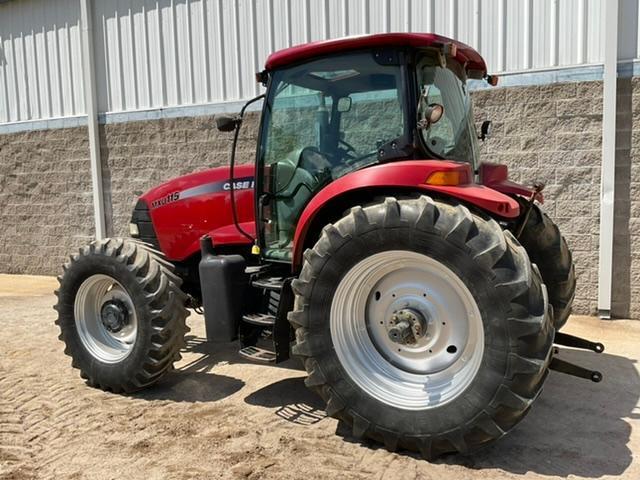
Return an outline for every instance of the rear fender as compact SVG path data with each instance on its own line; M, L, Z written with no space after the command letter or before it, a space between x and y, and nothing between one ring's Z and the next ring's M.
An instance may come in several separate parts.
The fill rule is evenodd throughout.
M349 202L340 199L352 198L361 194L366 198L382 195L396 195L412 193L433 193L439 196L453 197L486 211L493 216L511 219L519 216L519 205L515 199L486 186L472 183L472 173L469 164L458 162L435 160L409 160L378 165L353 172L331 183L315 195L303 211L297 223L293 244L292 267L295 271L300 267L304 248L308 243L306 235L318 233L316 219L328 218L326 208L331 210L329 217L335 217L337 204L344 210ZM430 175L436 172L453 172L459 172L462 184L456 185L428 185L424 183Z

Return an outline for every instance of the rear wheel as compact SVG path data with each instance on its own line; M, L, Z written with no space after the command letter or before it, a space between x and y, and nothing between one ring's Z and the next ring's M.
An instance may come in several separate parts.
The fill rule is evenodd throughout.
M572 305L575 294L576 282L574 267L571 251L567 243L556 224L537 205L533 205L528 221L519 239L526 250L532 262L538 265L543 280L549 292L549 301L553 308L554 316L554 326L558 330L566 323L571 312Z
M305 253L305 261L299 279L294 282L295 306L289 318L297 333L293 353L302 356L309 375L305 382L327 401L327 412L351 425L355 436L382 442L391 450L399 447L422 452L428 459L446 452L468 452L493 441L514 426L526 413L540 391L548 371L553 335L545 288L521 245L494 221L471 214L464 206L453 206L424 197L416 200L390 200L365 208L355 207L345 218L325 228L317 244Z
M187 330L185 322L188 313L184 306L187 297L180 289L180 279L173 273L171 265L159 253L141 242L119 239L108 239L94 242L83 248L64 265L64 273L59 278L60 286L56 293L59 301L55 307L59 314L56 323L61 329L60 339L66 344L65 353L72 357L72 364L92 386L116 392L131 392L153 384L165 374L180 357L180 349L184 347L184 335Z

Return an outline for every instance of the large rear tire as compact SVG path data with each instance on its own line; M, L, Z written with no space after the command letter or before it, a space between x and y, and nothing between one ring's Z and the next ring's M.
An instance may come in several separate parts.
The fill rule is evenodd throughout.
M573 300L575 295L576 281L571 251L565 239L562 235L557 225L537 205L533 205L528 221L519 239L526 250L532 262L537 264L548 291L549 301L553 308L555 329L559 330L566 323L571 312Z
M498 439L523 418L541 390L548 371L554 333L544 285L522 246L493 220L470 213L469 209L425 198L398 201L392 198L365 208L357 207L336 223L325 227L318 243L305 253L301 275L292 283L296 298L289 320L296 331L296 342L292 352L302 358L308 374L306 385L320 394L327 403L327 413L351 425L354 436L382 442L390 450L401 448L420 452L429 459L447 452L469 452Z
M181 280L173 271L172 265L162 257L161 253L138 241L114 238L96 241L84 247L63 266L64 273L59 277L60 287L56 290L58 318L56 322L62 332L59 337L65 344L65 353L72 358L72 366L80 370L80 375L92 386L114 392L132 392L154 384L167 372L180 357L180 349L185 347L184 335L188 329L185 322L188 312L185 307L186 295L180 290Z

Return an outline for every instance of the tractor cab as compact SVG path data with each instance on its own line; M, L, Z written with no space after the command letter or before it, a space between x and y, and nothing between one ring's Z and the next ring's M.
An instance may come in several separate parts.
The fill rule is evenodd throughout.
M263 109L256 169L259 222L257 228L264 258L274 261L290 262L292 258L294 235L301 213L316 194L332 182L353 172L381 163L413 159L445 159L468 163L475 169L478 159L478 143L466 81L468 77L483 77L486 71L482 59L474 57L467 47L434 35L418 34L390 34L343 39L307 46L307 50L296 47L273 54L267 62L267 69L258 76L268 88Z

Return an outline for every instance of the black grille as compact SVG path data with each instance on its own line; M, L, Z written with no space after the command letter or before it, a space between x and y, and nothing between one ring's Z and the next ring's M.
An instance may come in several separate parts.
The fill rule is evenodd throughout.
M159 243L151 219L148 207L144 200L140 199L136 204L130 221L138 226L139 235L136 236L132 235L133 238L137 238L144 242L151 244L156 248L159 249Z

